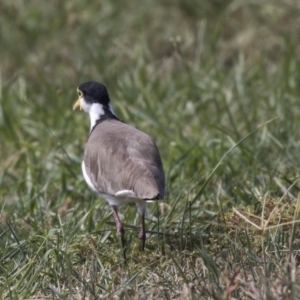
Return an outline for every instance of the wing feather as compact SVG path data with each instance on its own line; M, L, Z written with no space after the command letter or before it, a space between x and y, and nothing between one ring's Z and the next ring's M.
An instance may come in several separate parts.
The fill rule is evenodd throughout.
M91 134L85 148L84 160L85 166L91 181L99 193L114 195L123 190L132 190L139 199L161 199L164 197L165 183L165 177L162 162L156 145L152 139L144 133L131 126L116 120L105 120L97 125Z

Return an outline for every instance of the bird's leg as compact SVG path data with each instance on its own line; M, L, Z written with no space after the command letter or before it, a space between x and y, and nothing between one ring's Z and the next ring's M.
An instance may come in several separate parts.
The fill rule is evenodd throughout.
M138 236L141 241L141 251L144 251L146 238L145 223L145 213L142 213L141 219L142 223L141 225L141 229Z
M123 256L123 257L126 262L126 253L125 242L124 235L125 231L122 225L118 215L117 208L116 206L112 206L113 214L116 225L118 235L120 236L122 248Z

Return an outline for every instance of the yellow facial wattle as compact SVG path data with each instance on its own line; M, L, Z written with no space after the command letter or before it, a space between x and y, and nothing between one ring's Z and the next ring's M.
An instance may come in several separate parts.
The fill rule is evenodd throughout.
M81 111L82 109L81 102L80 100L83 96L83 94L81 90L80 91L78 87L77 89L77 93L78 91L79 98L76 102L73 107L73 110L75 110L78 106Z

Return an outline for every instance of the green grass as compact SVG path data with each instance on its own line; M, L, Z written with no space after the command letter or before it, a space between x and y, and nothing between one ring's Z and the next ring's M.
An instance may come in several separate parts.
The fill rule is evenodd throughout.
M300 293L299 266L299 250L300 168L299 160L300 146L300 58L299 54L300 6L297 0L257 1L214 0L210 1L56 1L13 1L3 0L0 5L1 14L0 23L0 141L0 294L3 299L296 299ZM128 262L126 268L122 262L122 255L110 207L89 190L81 175L81 161L89 127L88 116L82 112L71 112L76 98L76 86L87 80L101 81L108 87L114 109L120 118L146 132L157 142L164 164L167 180L167 196L165 201L150 205L147 215L148 238L145 253L139 252L138 234L140 219L134 206L124 207L121 211L128 247Z

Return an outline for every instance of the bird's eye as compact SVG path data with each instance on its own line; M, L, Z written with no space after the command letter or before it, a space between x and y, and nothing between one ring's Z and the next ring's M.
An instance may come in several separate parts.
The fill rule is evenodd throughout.
M79 98L83 97L83 93L78 89L77 90L79 97Z

